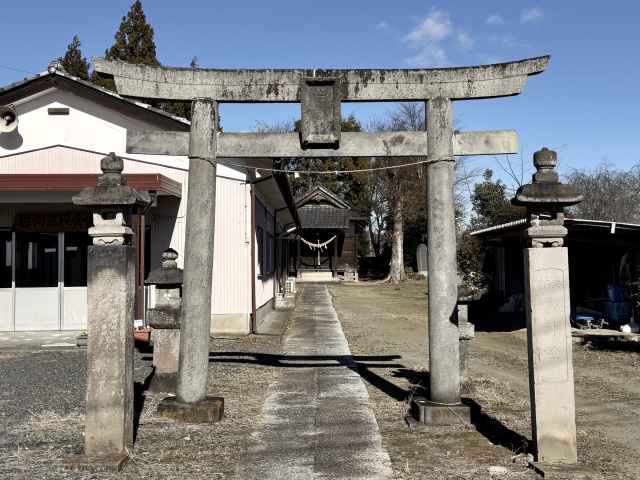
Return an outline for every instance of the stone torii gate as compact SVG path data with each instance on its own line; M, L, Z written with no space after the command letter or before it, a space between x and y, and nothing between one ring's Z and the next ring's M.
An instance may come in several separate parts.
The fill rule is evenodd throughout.
M453 406L460 406L459 339L457 320L457 272L453 182L455 156L517 153L517 134L513 131L453 132L452 101L512 96L521 93L528 77L543 72L550 59L546 56L502 64L444 69L363 69L329 70L303 69L220 70L154 67L93 59L96 71L113 76L118 93L125 96L153 99L193 101L191 132L128 132L127 151L131 153L188 155L190 159L188 191L183 307L177 399L174 406L184 412L198 412L210 408L206 400L214 231L216 163L221 158L368 157L427 157L427 182L430 396L424 417L433 422L459 421L459 412L447 417ZM340 131L341 103L363 101L426 101L426 132L349 133ZM226 133L218 131L218 104L225 103L297 102L301 104L301 133ZM194 415L212 421L212 415ZM180 419L190 415L177 414Z

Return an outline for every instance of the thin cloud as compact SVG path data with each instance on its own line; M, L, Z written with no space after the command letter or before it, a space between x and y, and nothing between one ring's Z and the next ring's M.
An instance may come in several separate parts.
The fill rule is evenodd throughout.
M512 34L503 34L501 35L490 35L488 38L489 42L498 46L508 48L515 48L521 46L521 45Z
M420 67L435 67L448 65L451 63L449 58L448 49L455 48L466 50L472 49L475 43L470 34L454 25L448 11L440 9L434 7L410 32L403 37L403 41L411 48L416 50L415 54L404 60L407 64Z
M414 47L418 47L427 42L440 42L452 34L453 28L449 13L438 9L433 8L429 15L422 20L411 32L404 37L405 41Z
M543 17L543 13L541 9L533 7L535 8L530 8L522 11L520 18L521 23L526 23L537 20Z
M456 36L456 40L459 46L464 49L467 50L473 47L474 43L474 41L469 34L463 31L459 31Z
M405 59L405 63L413 66L424 67L446 66L449 62L446 52L441 46L435 45L423 47L415 56Z
M386 20L382 20L375 25L375 28L379 30L385 31L389 29L389 25L387 21Z
M502 25L504 22L503 17L497 14L492 14L487 17L485 21L486 24L495 26L498 25Z

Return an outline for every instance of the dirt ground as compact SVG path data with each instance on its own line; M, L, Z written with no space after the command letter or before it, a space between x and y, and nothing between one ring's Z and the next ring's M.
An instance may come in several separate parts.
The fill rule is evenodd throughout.
M254 336L237 339L215 339L211 343L210 393L225 396L225 421L208 427L176 425L154 415L159 398L139 395L140 422L131 465L121 474L82 474L63 471L62 460L83 450L83 437L85 376L84 351L77 349L36 352L0 352L0 479L167 479L172 478L209 479L238 478L237 467L241 462L252 461L244 456L269 385L288 370L276 361L282 351L279 337ZM465 395L482 407L482 414L473 426L428 428L411 433L403 420L410 396L421 392L419 385L427 373L425 304L424 283L410 282L402 285L332 284L330 290L353 355L370 394L372 405L397 479L490 479L489 467L506 467L507 473L495 478L522 479L536 478L525 466L530 431L525 332L479 332L474 342ZM633 479L640 477L640 423L636 417L640 407L640 350L612 345L598 347L574 345L579 460L601 474L600 478ZM135 380L141 384L150 372L151 354L137 353Z
M478 332L473 343L467 382L464 395L481 406L483 414L475 427L443 428L430 427L412 434L401 421L411 395L420 389L415 385L424 379L428 364L427 352L425 283L414 281L400 286L353 284L331 285L330 290L353 354L365 379L385 444L400 479L432 479L489 478L489 466L505 466L509 472L501 478L536 478L524 465L531 437L526 352L526 331L500 332ZM578 447L580 463L592 468L603 479L637 479L640 475L640 348L611 343L598 346L574 345Z

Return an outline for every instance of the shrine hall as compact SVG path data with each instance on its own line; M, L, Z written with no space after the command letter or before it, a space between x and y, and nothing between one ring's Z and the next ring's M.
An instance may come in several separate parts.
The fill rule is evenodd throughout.
M363 219L354 212L348 203L332 192L321 186L316 186L296 199L296 209L300 219L301 229L288 239L295 244L290 247L289 274L302 281L358 280L358 252L359 236L362 230Z

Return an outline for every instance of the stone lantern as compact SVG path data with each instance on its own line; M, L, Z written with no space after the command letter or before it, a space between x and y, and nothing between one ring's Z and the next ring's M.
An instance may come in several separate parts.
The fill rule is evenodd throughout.
M111 153L101 160L101 169L103 173L98 177L97 186L82 189L80 193L73 197L73 204L91 208L93 215L93 225L88 232L92 238L94 245L110 246L121 245L130 245L133 232L129 225L129 217L146 209L152 203L148 192L140 192L126 184L126 178L121 175L124 167L123 160Z
M536 170L531 183L520 187L511 203L527 208L528 227L525 232L527 247L524 252L524 287L527 322L528 356L532 429L537 465L562 464L573 464L577 462L574 390L570 317L570 296L568 252L563 242L568 230L563 226L565 208L579 203L582 199L570 186L560 183L555 167L557 163L556 152L544 148L534 153L534 163Z
M134 346L133 325L135 296L136 249L131 244L133 232L129 225L129 216L148 208L150 201L148 192L140 192L126 184L126 179L122 174L124 165L122 159L112 153L101 160L102 174L98 177L97 186L84 188L74 197L72 203L92 209L93 225L88 231L94 245L88 246L87 271L87 298L88 326L86 415L85 426L85 455L67 461L67 467L74 469L94 469L121 470L128 459L128 453L133 448L133 406L134 402L133 359Z
M564 209L582 202L582 196L576 193L571 186L560 183L558 173L554 170L557 163L557 153L544 147L533 154L533 162L537 171L532 177L532 183L523 185L517 190L515 198L511 200L513 205L526 207L529 226L526 231L526 237L531 247L559 247L563 245L563 238L568 234L564 224Z
M181 292L183 280L183 270L177 267L178 254L174 249L168 249L162 255L162 262L160 267L150 272L145 284L155 286L155 308L147 310L147 323L153 328L152 337L154 352L153 357L154 373L149 387L150 391L158 392L175 393L176 387L179 358L180 338L180 318L182 305Z

